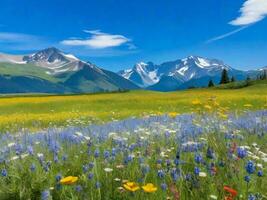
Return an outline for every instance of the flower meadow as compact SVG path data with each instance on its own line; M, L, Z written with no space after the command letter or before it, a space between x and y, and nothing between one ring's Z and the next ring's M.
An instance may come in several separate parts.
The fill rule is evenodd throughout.
M262 199L267 199L267 110L256 111L252 112L245 109L251 105L244 105L244 111L240 113L230 112L225 108L220 107L215 101L203 106L198 100L193 100L192 105L195 109L195 113L187 114L170 113L163 115L151 115L141 118L131 118L99 125L77 126L62 128L51 127L45 130L33 133L23 129L18 133L6 133L1 135L0 144L0 199L39 199L43 200L60 199L66 200L71 199L91 200L104 199L146 199L151 200L160 199L172 199L177 200L190 199L217 199L222 200L247 199L251 200Z

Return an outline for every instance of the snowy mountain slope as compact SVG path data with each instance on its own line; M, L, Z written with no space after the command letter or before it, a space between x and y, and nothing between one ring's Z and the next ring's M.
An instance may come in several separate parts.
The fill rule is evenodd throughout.
M119 74L125 78L130 80L142 87L154 90L167 91L173 90L176 84L176 89L181 85L192 80L197 87L198 85L196 80L204 77L208 78L216 77L220 76L223 69L227 69L227 70L231 76L238 76L235 78L242 78L246 76L245 72L238 70L232 68L221 61L216 59L209 59L197 56L189 56L189 57L182 59L174 61L166 62L159 65L156 65L150 62L148 63L138 63L131 69L120 71ZM201 80L202 86L208 80L203 81L205 78ZM171 80L174 82L171 85Z

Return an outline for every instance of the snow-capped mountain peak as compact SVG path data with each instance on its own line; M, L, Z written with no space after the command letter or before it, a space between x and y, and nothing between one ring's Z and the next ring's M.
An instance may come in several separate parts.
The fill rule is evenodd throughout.
M131 69L120 71L119 74L125 78L132 81L140 86L145 87L153 85L159 82L162 77L173 77L181 82L185 82L190 80L199 78L207 76L216 76L221 73L222 70L225 69L232 71L233 69L219 60L214 59L210 59L198 56L188 56L186 58L174 61L168 62L163 63L159 65L156 65L150 62L146 63L142 62L135 64L133 68Z
M47 74L56 74L71 71L77 71L79 70L81 66L79 62L83 62L71 54L66 54L54 47L49 47L51 48L44 49L30 55L28 55L23 57L23 61L27 63L31 63L36 65L40 67L48 69Z

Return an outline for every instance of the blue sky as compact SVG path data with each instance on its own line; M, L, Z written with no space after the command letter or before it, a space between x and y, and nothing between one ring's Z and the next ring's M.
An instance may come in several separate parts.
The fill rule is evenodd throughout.
M140 61L152 61L156 63L182 58L192 54L210 58L220 59L233 67L243 69L251 69L267 65L267 5L266 0L177 0L135 0L131 1L125 0L9 0L1 0L0 13L0 52L19 54L29 53L47 47L54 46L110 70L116 71L124 68L128 68Z

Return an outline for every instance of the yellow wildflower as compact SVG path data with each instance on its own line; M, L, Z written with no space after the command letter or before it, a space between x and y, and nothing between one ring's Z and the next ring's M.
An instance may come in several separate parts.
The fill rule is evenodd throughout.
M167 115L169 115L169 117L174 118L179 114L176 112L171 112Z
M250 104L245 104L244 107L248 107L248 108L253 106Z
M125 182L127 183L123 184L123 187L127 190L133 192L134 192L140 189L140 188L137 183L133 182Z
M200 100L196 99L192 101L192 104L195 105L200 105L201 104Z
M205 105L204 108L208 109L206 110L211 110L213 108L211 106L207 105Z
M61 184L66 185L70 185L76 182L77 182L78 178L79 177L71 176L67 176L69 177L62 178L60 181Z
M149 183L143 186L142 187L143 190L148 193L152 193L157 191L157 187L152 184L153 183Z
M218 114L221 118L226 119L229 117L225 114L221 112L218 113Z

